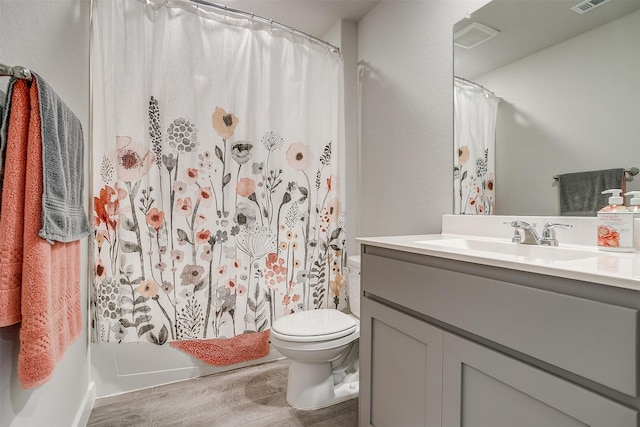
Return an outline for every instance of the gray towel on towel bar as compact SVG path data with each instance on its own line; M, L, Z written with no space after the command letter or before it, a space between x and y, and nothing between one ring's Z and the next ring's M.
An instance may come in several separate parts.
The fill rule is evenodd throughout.
M560 211L560 216L596 216L598 210L607 205L610 195L602 195L602 191L609 189L621 189L625 192L625 172L624 168L611 169L563 174L558 176Z
M37 85L40 109L43 152L43 176L42 227L38 235L50 242L69 242L77 240L89 234L88 220L84 208L83 192L84 178L83 133L80 121L58 96L43 78L32 72Z

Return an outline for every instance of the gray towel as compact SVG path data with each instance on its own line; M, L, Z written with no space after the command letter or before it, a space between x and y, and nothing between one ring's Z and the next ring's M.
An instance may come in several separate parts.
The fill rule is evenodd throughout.
M42 225L39 235L50 242L69 242L77 240L89 234L88 220L84 208L83 197L84 175L83 136L81 122L44 80L39 75L32 73L37 84L41 119L41 133L43 149L43 180Z
M558 180L560 207L560 216L597 216L597 211L608 204L608 199L610 195L602 195L602 191L609 189L620 189L625 190L625 173L623 168L612 169L582 172L563 174L558 176Z

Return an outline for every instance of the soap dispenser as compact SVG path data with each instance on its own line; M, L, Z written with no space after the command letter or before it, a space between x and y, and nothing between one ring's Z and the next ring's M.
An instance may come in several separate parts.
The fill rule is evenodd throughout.
M626 193L625 192L625 196L631 196L628 209L632 214L633 218L633 244L635 252L640 252L640 191L631 191Z
M602 194L611 194L608 200L608 205L597 212L597 243L598 249L606 251L629 252L633 252L633 214L623 203L622 190L618 189L610 189L602 192Z

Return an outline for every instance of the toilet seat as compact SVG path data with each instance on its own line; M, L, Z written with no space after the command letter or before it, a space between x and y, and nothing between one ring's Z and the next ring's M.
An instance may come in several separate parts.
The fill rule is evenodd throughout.
M284 341L303 342L311 342L331 340L341 338L349 335L353 333L357 330L358 324L354 318L336 309L319 309L297 312L283 317L274 322L271 329L271 334L275 337Z

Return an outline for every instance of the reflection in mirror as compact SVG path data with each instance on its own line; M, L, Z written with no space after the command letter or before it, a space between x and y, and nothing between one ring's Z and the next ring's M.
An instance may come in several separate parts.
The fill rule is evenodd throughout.
M495 214L494 184L495 170L495 129L499 99L491 92L482 86L470 81L459 77L454 77L454 150L456 154L454 168L454 212L458 214Z
M495 159L475 147L473 155L468 143L455 147L455 213L492 213L504 215L559 215L559 190L555 175L616 168L629 169L640 166L640 8L640 0L608 0L581 5L587 12L579 13L571 8L582 3L574 0L493 0L455 25L454 34L464 33L454 48L454 70L456 86L471 88L488 99L498 97L495 125ZM465 33L464 29L474 22L496 30L497 35L471 48L461 47L457 44L474 44L481 32L474 28ZM457 139L475 125L456 112L454 133ZM640 190L640 179L626 175L626 191ZM491 122L485 122L474 134L491 139ZM463 116L478 119L480 113ZM495 175L491 175L491 164L495 164ZM463 209L473 204L474 210Z

